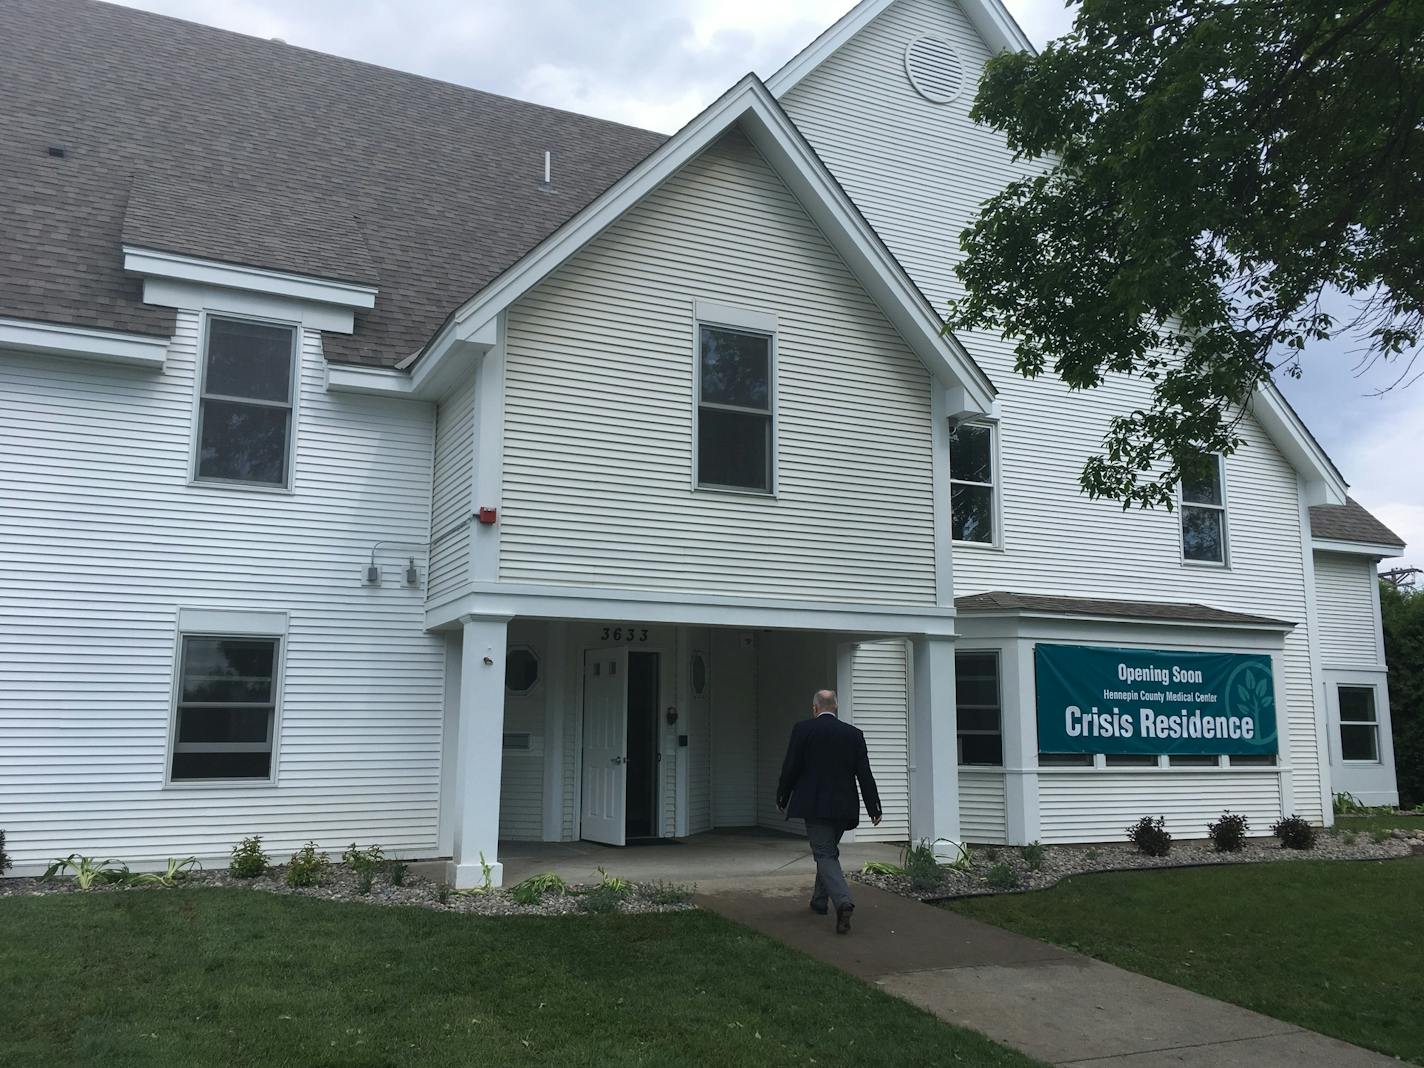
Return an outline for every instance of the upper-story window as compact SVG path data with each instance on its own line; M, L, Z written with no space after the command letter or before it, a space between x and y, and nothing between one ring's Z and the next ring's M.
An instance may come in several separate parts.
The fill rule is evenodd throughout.
M279 487L289 485L292 427L296 332L294 327L215 316L208 319L202 367L196 478L205 481L237 482Z
M773 485L773 458L774 436L772 404L773 336L766 333L717 326L699 325L697 432L697 486L771 493Z
M953 430L950 440L950 468L952 537L955 541L995 545L997 539L995 494L994 429L990 424L960 423Z
M1182 548L1184 561L1225 564L1227 559L1227 521L1221 456L1212 456L1196 471L1183 474L1180 486L1181 504Z

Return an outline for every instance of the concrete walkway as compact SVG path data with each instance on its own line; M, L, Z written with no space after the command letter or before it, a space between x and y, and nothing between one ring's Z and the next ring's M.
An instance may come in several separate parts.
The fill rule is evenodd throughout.
M877 985L951 1023L975 1030L1049 1064L1087 1068L1131 1068L1247 1066L1254 1068L1374 1068L1399 1061L941 909L867 887L855 887L857 906L850 935L836 937L832 919L813 915L807 907L808 878L703 883L700 905Z

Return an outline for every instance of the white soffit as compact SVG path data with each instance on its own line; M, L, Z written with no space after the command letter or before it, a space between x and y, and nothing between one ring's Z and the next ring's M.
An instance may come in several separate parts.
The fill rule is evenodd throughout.
M781 98L859 32L893 4L896 0L863 0L768 79L766 85L774 96ZM951 0L956 2L992 52L1011 51L1035 51L1031 43L1000 0Z
M272 296L331 305L355 310L372 309L378 291L375 287L316 277L268 270L127 245L123 247L124 270L147 277L256 292Z
M946 387L960 387L974 413L988 413L996 396L993 385L956 338L942 330L944 324L759 78L750 73L609 189L453 313L422 351L400 365L413 368L417 379L427 376L453 351L489 330L496 317L736 124L742 130L812 218L862 286L933 375Z
M1403 556L1404 547L1396 545L1377 544L1360 542L1351 542L1320 538L1312 538L1311 545L1313 551L1362 556L1379 559Z
M163 368L169 343L168 339L56 323L0 318L0 350L11 349L159 369Z
M1326 504L1341 505L1346 503L1347 484L1342 475L1273 382L1267 381L1260 386L1249 407L1252 415L1282 454L1304 480L1308 505Z

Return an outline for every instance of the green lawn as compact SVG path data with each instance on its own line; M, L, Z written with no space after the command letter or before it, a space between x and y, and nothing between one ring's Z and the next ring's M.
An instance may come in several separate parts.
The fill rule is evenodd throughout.
M1424 1065L1424 857L1385 862L1303 862L1092 875L1073 878L1049 890L1030 894L960 900L949 905L962 913L1073 949L1126 968Z
M709 913L562 918L484 919L417 909L335 903L237 890L177 890L0 899L0 1065L356 1067L486 1064L603 1065L942 1064L1029 1066L1031 1061Z

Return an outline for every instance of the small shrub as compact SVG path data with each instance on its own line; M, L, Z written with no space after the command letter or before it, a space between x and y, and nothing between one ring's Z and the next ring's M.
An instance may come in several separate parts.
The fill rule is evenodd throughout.
M567 883L555 873L542 873L531 876L511 889L510 895L516 902L526 905L536 905L546 893L562 895L568 892Z
M1016 872L1006 863L1000 862L993 865L986 874L986 881L990 887L999 890L1011 890L1017 888L1019 881Z
M1332 794L1332 807L1334 814L1339 815L1359 814L1365 811L1366 807L1358 797L1349 792L1343 791Z
M578 897L578 907L583 911L595 914L603 914L616 912L627 895L618 892L605 883Z
M999 856L999 852L998 848L992 845L983 847L983 852L985 859L992 863L997 861Z
M360 849L354 842L342 853L342 862L348 866L356 876L357 892L364 895L370 892L377 873L385 862L381 847L373 844L366 849Z
M1218 819L1208 825L1207 831L1218 852L1238 852L1244 845L1249 826L1247 816L1225 812Z
M386 873L388 880L392 886L402 886L408 872L408 863L397 860L390 860L386 866Z
M1084 855L1086 860L1093 862L1099 859L1100 853L1098 849L1094 848L1089 848Z
M12 866L11 859L7 853L5 848L6 842L4 830L0 830L0 877Z
M903 876L907 874L903 867L889 862L879 861L870 861L862 866L862 874L873 874L887 876Z
M68 857L57 859L47 869L42 878L49 880L62 873L69 873L79 889L87 891L98 885L126 883L133 878L126 865L114 866L111 860L100 860L71 853Z
M310 841L291 856L287 867L285 879L288 886L295 888L319 886L329 875L331 863L327 853L318 851L317 843Z
M1272 833L1280 839L1282 848L1289 848L1299 850L1309 850L1314 848L1316 841L1316 830L1307 821L1294 815L1282 819L1272 826Z
M1039 842L1035 841L1023 847L1021 853L1030 871L1040 871L1046 855L1046 848Z
M680 905L690 902L696 891L696 886L663 881L639 884L636 889L639 897L655 905Z
M1144 817L1126 830L1127 838L1136 845L1140 852L1149 856L1159 857L1166 856L1170 852L1172 837L1165 827L1165 818L1159 815L1155 820L1150 817Z
M232 849L228 872L235 879L247 879L259 877L270 869L270 859L262 847L262 839L259 834L244 839Z
M449 899L453 891L453 887L449 884L445 882L441 882L436 889L436 896L438 903L443 906L448 904Z
M600 865L595 869L600 876L600 885L610 887L615 891L625 895L631 892L633 886L627 879L611 875Z
M1353 830L1344 830L1341 835L1341 840L1345 845L1350 846L1355 844L1357 836L1357 832Z
M908 843L905 849L903 868L909 879L912 891L922 893L930 891L938 887L940 882L939 866L932 846L926 839L918 843Z
M164 873L149 873L131 877L132 881L139 884L157 885L172 889L188 878L194 868L201 868L201 864L196 857L191 856L184 858L168 858Z
M1374 828L1370 831L1372 840L1376 844L1381 844L1392 837L1392 831L1382 828Z

